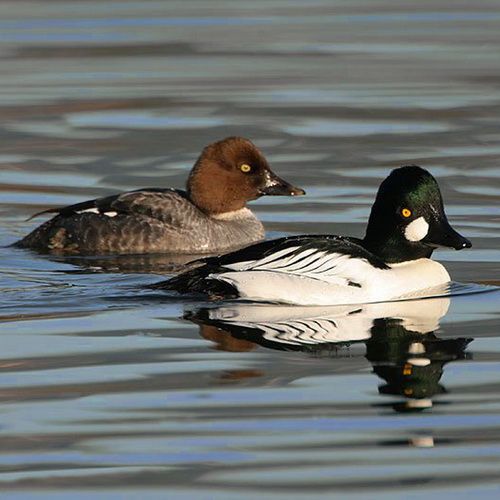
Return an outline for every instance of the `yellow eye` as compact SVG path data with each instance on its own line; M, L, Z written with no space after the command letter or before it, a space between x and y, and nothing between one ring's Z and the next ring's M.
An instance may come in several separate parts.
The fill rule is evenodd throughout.
M247 164L243 164L240 166L240 170L244 173L247 173L251 171L252 169L253 168L249 165Z
M403 208L401 211L401 215L406 218L410 217L412 214L411 210L407 208Z

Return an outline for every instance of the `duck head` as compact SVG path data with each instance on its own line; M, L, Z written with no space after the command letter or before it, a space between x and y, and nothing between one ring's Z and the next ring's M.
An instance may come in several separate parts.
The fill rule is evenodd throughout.
M264 195L280 195L291 196L304 195L306 191L292 185L278 176L273 172L264 156L252 142L242 137L230 137L205 147L192 170L188 179L187 187L188 195L192 202L208 215L217 215L236 211L245 207L247 202L258 198Z
M364 241L364 246L388 263L403 262L431 256L434 249L438 247L448 247L458 250L471 247L471 242L452 228L447 220L439 187L434 177L425 169L412 165L395 169L382 183L378 191L370 216Z

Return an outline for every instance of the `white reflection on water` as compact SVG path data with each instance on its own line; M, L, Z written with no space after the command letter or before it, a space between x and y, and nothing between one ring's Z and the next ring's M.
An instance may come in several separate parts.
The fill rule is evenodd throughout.
M234 330L252 329L266 340L284 344L306 345L328 343L346 343L366 340L371 337L371 329L376 319L392 318L405 329L413 332L426 333L439 329L439 320L447 313L450 303L449 297L433 299L344 306L314 307L267 306L236 304L207 309L201 313L202 319L225 329Z
M381 394L404 397L402 401L392 403L394 411L409 412L428 410L433 407L433 397L446 392L440 383L445 363L466 357L465 350L472 339L458 336L454 338L440 338L438 334L441 322L448 312L452 298L444 297L432 299L351 306L299 307L244 304L232 304L186 311L185 317L199 326L201 336L216 343L218 349L247 352L250 344L254 344L281 351L297 351L335 359L359 356L359 346L364 346L366 359L373 365L373 371L385 383L378 388ZM482 291L478 288L469 287L473 291Z
M466 295L487 293L500 294L500 287L452 282L446 286L436 287L432 298L364 304L329 306L304 306L268 305L245 303L235 303L202 309L194 313L188 313L189 318L216 325L222 328L239 331L249 329L266 339L277 343L301 345L356 342L370 338L372 328L378 319L386 319L397 320L398 325L411 332L422 333L432 332L439 329L440 320L447 314L451 298Z

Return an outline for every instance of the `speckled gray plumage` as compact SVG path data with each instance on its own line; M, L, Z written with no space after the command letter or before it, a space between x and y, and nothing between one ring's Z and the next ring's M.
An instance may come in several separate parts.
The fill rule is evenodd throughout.
M16 246L43 251L84 254L127 253L208 253L221 252L250 244L264 238L264 228L254 215L248 210L240 217L234 219L218 220L205 214L190 201L184 191L171 189L157 190L150 189L124 193L120 195L103 198L60 209L58 215L41 225L21 240L17 242ZM95 207L100 213L81 212ZM111 218L105 212L117 212Z

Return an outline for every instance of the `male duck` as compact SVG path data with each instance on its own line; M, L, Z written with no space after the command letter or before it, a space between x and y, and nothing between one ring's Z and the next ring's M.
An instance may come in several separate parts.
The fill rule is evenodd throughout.
M470 241L458 234L447 221L438 184L429 172L417 166L406 166L394 170L381 184L372 209L364 239L327 235L305 235L288 237L259 243L229 254L202 260L203 265L152 287L183 292L205 292L213 297L240 298L249 300L306 305L324 305L366 303L402 299L431 294L433 289L450 281L450 276L444 267L430 258L435 248L439 246L451 247L458 250L471 247Z
M263 239L265 234L263 225L246 206L247 202L263 195L304 195L304 190L293 186L272 172L264 156L251 141L240 137L230 137L206 146L196 162L188 178L186 191L175 189L148 188L83 202L66 207L46 210L35 215L54 212L58 214L19 241L14 246L45 251L79 254L92 254L115 253L124 254L157 253L194 254L213 253L241 247Z

